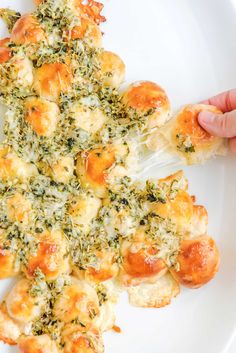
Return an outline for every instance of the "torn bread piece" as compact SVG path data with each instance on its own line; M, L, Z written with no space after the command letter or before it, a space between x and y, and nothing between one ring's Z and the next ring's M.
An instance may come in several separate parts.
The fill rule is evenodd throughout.
M212 136L201 127L198 122L198 116L201 111L210 111L219 114L223 114L216 107L209 105L197 104L195 105L187 105L182 108L173 119L162 128L160 132L166 139L169 142L172 153L177 154L187 165L198 164L202 164L211 158L217 155L224 155L226 152L226 148L225 139L220 137Z

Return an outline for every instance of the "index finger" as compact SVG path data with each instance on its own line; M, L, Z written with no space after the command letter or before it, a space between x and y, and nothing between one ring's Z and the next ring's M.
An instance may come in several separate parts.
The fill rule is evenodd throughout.
M232 89L232 90L227 91L217 95L209 99L202 102L200 103L205 104L213 105L215 106L223 112L223 113L232 111L232 110L236 109L236 89Z

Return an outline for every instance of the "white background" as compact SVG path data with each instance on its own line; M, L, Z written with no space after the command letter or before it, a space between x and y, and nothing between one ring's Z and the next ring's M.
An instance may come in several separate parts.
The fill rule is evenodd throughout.
M174 109L185 103L195 102L223 90L236 87L236 1L229 0L105 0L108 22L104 27L104 39L106 48L119 53L127 64L127 83L140 79L149 79L161 84L168 92ZM107 353L118 353L122 352L137 353L226 353L230 345L236 326L236 213L236 160L231 157L210 161L207 165L185 169L190 181L190 188L192 193L197 195L198 202L206 205L209 211L209 233L217 239L220 248L222 261L219 274L208 286L196 291L184 290L171 306L158 310L148 310L132 308L127 303L125 295L117 307L117 323L122 329L122 335L107 334L106 341ZM29 8L30 0L1 0L1 7L6 5ZM0 346L1 353L13 352L13 349ZM150 175L157 175L154 168ZM236 347L231 353L236 353Z

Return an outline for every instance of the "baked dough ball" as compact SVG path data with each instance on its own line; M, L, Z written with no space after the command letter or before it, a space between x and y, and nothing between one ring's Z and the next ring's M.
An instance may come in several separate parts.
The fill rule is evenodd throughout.
M129 156L129 150L126 145L118 144L116 145L108 145L104 147L100 147L93 150L83 152L79 154L77 158L76 169L76 173L80 180L83 187L87 189L92 189L97 197L103 198L107 196L107 190L108 184L116 183L117 180L127 175L128 171L128 166L126 166L126 162ZM115 163L119 160L119 164Z
M216 245L214 240L206 235L202 236L191 240L184 240L181 245L179 254L177 258L177 262L179 263L179 271L173 270L172 269L172 273L177 280L182 284L187 287L196 288L200 287L210 281L214 277L218 270L219 266L220 259L219 252Z
M74 102L76 103L73 103L70 110L71 110L71 116L74 120L74 123L77 128L80 128L89 133L93 134L100 130L107 120L107 116L98 108L93 109L93 110L88 107L84 105L82 105L78 102Z
M21 336L19 340L18 346L20 350L20 352L25 353L59 353L59 351L55 342L55 341L50 340L52 339L47 335L43 335L39 336Z
M99 303L97 294L94 288L86 282L78 280L71 276L71 284L65 287L61 294L57 298L55 302L54 309L54 314L57 318L63 322L68 323L76 319L85 326L90 325L95 317L99 314Z
M8 147L0 147L0 179L5 180L3 181L19 179L20 181L24 181L33 176L37 175L37 169L33 164L27 163L26 163L16 156L14 152L11 152L11 149Z
M20 330L17 324L11 319L7 313L5 306L1 305L0 310L0 341L2 341L10 345L14 345L18 344L16 343L20 335Z
M17 191L14 195L10 196L7 200L7 213L8 219L12 222L16 222L24 224L26 224L29 222L30 212L32 210L31 203L27 198Z
M60 111L58 106L53 102L48 101L44 99L35 97L30 97L25 100L25 119L30 125L35 133L39 136L49 137L53 134L56 129L59 118Z
M100 209L101 205L101 200L92 194L88 192L73 198L70 202L69 210L68 211L71 217L72 221L75 226L80 228L84 233L88 233L90 229L91 222L97 217L99 209Z
M23 15L20 19L18 19L14 26L12 30L11 37L11 41L18 45L25 44L34 44L39 42L45 40L45 34L39 23L36 18L32 15L30 14L25 14L27 15Z
M128 289L129 301L131 305L139 307L150 308L160 308L170 304L171 300L179 294L180 290L179 285L171 275L170 273L166 273L165 275L158 279L155 283L151 284L147 283L143 283L137 286L129 287Z
M184 176L182 170L176 173L167 177L159 180L156 184L156 188L164 191L164 200L150 201L147 204L148 209L164 219L170 218L172 222L176 225L179 231L183 231L189 224L193 216L193 200L191 196L187 193L188 186L187 182Z
M10 38L5 38L1 40L0 41L0 64L4 64L4 63L9 61L12 55L11 50L7 45L10 41Z
M68 183L73 176L74 170L75 169L74 160L72 157L66 156L67 157L63 157L58 161L56 162L51 165L51 176L55 182Z
M44 298L39 296L35 297L31 296L29 292L31 287L31 282L26 279L20 279L12 289L8 295L6 299L7 310L11 318L22 324L26 324L39 317L44 307L45 303Z
M85 40L88 44L92 46L92 47L99 48L102 46L102 34L97 24L93 21L90 19L86 17L81 17L81 24L77 26L75 26L72 30L67 33L67 38L72 40L81 39Z
M0 279L5 279L7 278L16 276L18 273L19 272L15 265L16 259L16 255L10 250L6 249L1 246L0 247Z
M222 114L215 106L198 104L196 105L190 105L184 106L181 110L162 130L162 132L178 155L184 159L187 164L197 164L205 162L208 159L216 155L224 153L225 149L224 144L224 139L216 136L212 136L201 127L198 122L198 116L201 111L210 111L218 114Z
M99 72L99 77L101 78L104 85L109 86L116 88L119 88L120 86L123 82L125 78L125 65L121 58L116 54L112 52L108 51L104 51L100 54L99 58L101 69Z
M56 278L61 275L69 272L69 264L68 259L66 255L67 251L67 244L65 239L60 231L56 230L52 230L50 231L46 231L37 236L37 239L39 243L35 254L30 254L27 260L27 264L24 270L28 278L35 278L35 271L39 268L45 276L46 280L52 280Z
M6 64L8 66L6 70L3 68L0 73L0 77L1 83L0 87L2 92L10 94L13 89L17 88L24 91L28 89L32 86L33 80L33 66L31 61L27 58L19 54L12 56Z
M151 205L151 210L161 217L164 218L170 218L173 223L176 224L178 230L183 231L187 227L193 216L193 201L191 197L187 192L183 190L179 190L176 195L173 199L167 198L165 203L159 202Z
M91 267L86 270L85 278L88 280L99 283L103 282L116 277L118 273L119 270L118 265L115 261L115 255L113 251L112 250L108 250L106 251L96 251L96 256L97 260L96 267Z
M139 119L145 117L145 128L150 129L164 125L170 118L170 103L168 98L165 92L161 87L156 84L152 82L146 81L140 81L129 86L123 95L123 101L126 107L127 112L131 119Z
M62 333L62 341L64 345L63 353L104 353L104 347L101 335L97 328L90 327L89 332L82 327L78 325L69 325L65 327Z
M207 233L208 217L207 211L204 206L195 205L195 197L188 194L188 182L184 176L183 171L178 171L178 172L165 178L158 180L157 185L163 190L167 190L167 196L164 203L160 202L148 202L147 206L149 210L153 212L161 217L165 219L170 218L171 222L175 224L178 232L186 237L193 238Z
M96 257L96 262L94 266L89 267L85 270L79 270L76 266L74 269L74 274L79 278L84 279L91 282L98 283L104 282L108 280L116 277L119 271L119 269L118 265L115 260L115 253L110 248L109 250L99 251L98 250L94 252Z
M72 84L72 73L69 65L62 63L56 62L58 63L47 63L36 69L34 75L34 88L38 95L45 99L53 101L58 101L60 94L68 92L71 88Z
M10 241L6 239L5 230L0 230L0 279L5 279L11 277L13 277L17 275L19 271L19 266L16 266L16 254L11 250L10 245Z
M167 271L167 267L163 260L158 257L158 251L155 247L150 244L142 242L132 242L125 241L122 246L121 252L123 257L122 271L121 269L120 279L123 284L127 286L134 286L139 284L143 282L151 282L156 281L156 279L164 275Z
M62 183L66 184L69 183L74 174L75 166L74 158L69 156L65 156L51 163L40 161L37 165L39 169L43 174L51 177L54 181L58 183Z
M32 63L27 57L23 58L15 56L11 59L12 67L14 75L14 81L13 83L16 87L21 88L19 87L25 88L30 87L33 83L33 68Z
M109 146L104 148L100 148L81 153L78 157L76 167L76 172L81 182L81 185L86 188L90 188L95 191L96 196L101 197L105 197L107 188L107 181L109 170L115 163L116 159L115 149L111 146Z

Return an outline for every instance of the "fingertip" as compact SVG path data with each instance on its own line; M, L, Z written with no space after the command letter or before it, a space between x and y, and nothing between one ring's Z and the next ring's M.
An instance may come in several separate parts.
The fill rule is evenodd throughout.
M207 128L208 127L213 123L215 118L215 114L209 111L203 111L199 113L198 117L198 121L199 123L203 128Z
M232 153L235 154L236 154L236 137L232 138L229 140L229 147Z

